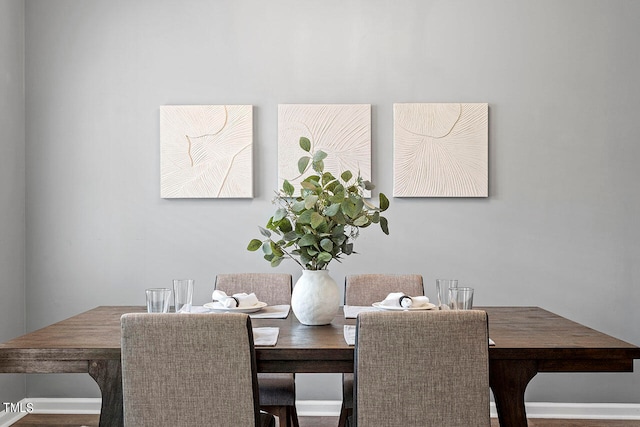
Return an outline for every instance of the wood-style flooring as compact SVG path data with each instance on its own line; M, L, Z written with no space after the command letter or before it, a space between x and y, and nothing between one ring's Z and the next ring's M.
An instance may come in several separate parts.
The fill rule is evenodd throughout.
M89 427L98 427L99 415L65 415L57 414L53 415L37 414L29 414L11 426L28 427L41 427L45 426L50 427L80 427L84 426ZM628 421L630 420L569 420L547 419L529 419L529 427L640 427L640 420ZM336 427L338 422L338 417L299 417L300 427ZM492 427L498 427L497 419L492 419Z

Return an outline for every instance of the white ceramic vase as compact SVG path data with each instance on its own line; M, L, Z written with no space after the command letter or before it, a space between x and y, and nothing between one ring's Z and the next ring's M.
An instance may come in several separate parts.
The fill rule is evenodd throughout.
M330 323L336 315L338 311L340 303L340 293L337 283L332 279L327 270L303 270L302 275L296 283L293 289L291 300L291 306L294 313L297 318L302 324L309 325L325 325Z

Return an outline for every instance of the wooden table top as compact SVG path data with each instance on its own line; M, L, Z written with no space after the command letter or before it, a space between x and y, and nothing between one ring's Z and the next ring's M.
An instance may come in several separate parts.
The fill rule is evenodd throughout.
M489 335L497 344L490 348L490 359L521 359L545 361L541 370L558 371L572 370L566 362L570 361L575 365L576 361L587 360L592 362L583 364L575 370L602 371L603 361L622 361L627 368L636 359L640 359L640 348L537 307L477 307L487 311L489 319ZM38 330L0 344L0 372L30 372L34 370L19 370L16 366L27 366L29 361L83 361L120 358L120 318L123 313L146 311L143 306L101 306ZM346 372L353 367L353 347L346 344L343 337L343 324L355 324L355 319L346 319L340 314L328 326L307 326L300 324L291 313L287 319L252 319L253 327L276 326L281 329L276 347L256 347L258 363L264 372L284 369L279 364L288 361L299 361L297 372ZM611 370L620 370L621 366L611 363Z

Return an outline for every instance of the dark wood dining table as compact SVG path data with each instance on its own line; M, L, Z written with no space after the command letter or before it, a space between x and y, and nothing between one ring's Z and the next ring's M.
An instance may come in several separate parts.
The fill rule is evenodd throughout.
M527 425L524 401L524 393L528 383L539 372L633 372L633 359L640 359L640 348L636 346L562 317L538 307L477 307L488 312L490 337L496 342L489 350L490 381L501 427L518 427ZM120 316L125 313L146 311L142 306L101 306L0 344L0 373L87 373L97 382L102 394L100 426L123 426L123 411L120 354ZM280 328L277 345L273 347L255 347L259 372L332 373L354 372L354 350L344 341L343 324L355 324L355 319L345 319L341 311L329 326L307 326L300 324L292 313L285 319L252 319L253 327L276 326Z

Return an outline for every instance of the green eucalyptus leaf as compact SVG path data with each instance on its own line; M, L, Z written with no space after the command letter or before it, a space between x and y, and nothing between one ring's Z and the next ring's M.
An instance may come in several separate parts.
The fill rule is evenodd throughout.
M321 235L326 235L329 230L330 230L329 225L326 218L324 218L323 222L322 222L316 227L316 231Z
M301 174L305 172L311 159L309 156L302 156L298 161L298 169Z
M342 192L336 192L333 196L329 197L329 201L333 203L340 204L345 198L345 194L342 190Z
M314 211L310 210L306 210L300 214L298 218L297 223L302 225L305 224L310 224L311 222L311 216Z
M289 231L283 235L283 239L286 241L290 242L295 240L297 237L297 233L296 235L295 231Z
M357 213L359 214L363 211L364 203L364 202L362 198L358 198L355 202L355 208Z
M314 194L310 195L309 195L304 198L305 207L306 209L310 209L313 208L318 200L318 196Z
M300 137L299 142L300 147L305 151L308 152L311 150L311 143L309 139L305 137Z
M264 254L269 255L273 253L272 249L271 248L271 243L273 243L269 241L265 241L262 245L262 249Z
M278 224L278 230L282 232L282 233L286 233L290 232L293 228L292 224L288 218L283 218Z
M352 219L356 217L358 213L355 203L345 199L341 204L341 211L350 218L352 218Z
M360 227L364 226L369 223L369 219L365 215L361 215L363 216L360 216L355 219L353 224L356 226Z
M299 255L301 263L306 266L310 264L313 260L312 256L309 255L306 250L302 250L300 254Z
M345 225L346 223L346 219L342 211L341 210L337 212L337 214L332 217L332 220L337 224L341 225Z
M273 217L272 221L275 223L280 221L287 216L287 212L284 208L280 208L278 209L277 209Z
M313 183L308 181L303 181L302 183L301 181L301 186L305 189L314 192L317 190L317 186Z
M331 252L333 249L333 243L331 239L325 238L320 241L320 244L321 248L328 252Z
M310 175L306 177L303 181L304 182L310 182L314 184L315 186L320 187L321 176L317 175L313 174L315 175Z
M370 219L372 223L378 223L380 219L380 216L378 211L374 212Z
M379 202L380 210L383 211L387 210L389 206L389 201L387 197L382 193L379 193Z
M325 218L317 212L313 212L311 215L311 226L315 229L319 227L324 221L325 223Z
M388 222L386 218L381 216L380 219L380 225L383 232L387 235L389 235Z
M324 212L324 215L331 217L336 215L340 209L340 204L336 203L334 203L327 207Z
M271 261L271 267L275 267L279 266L282 261L285 258L279 257L274 257Z
M334 176L329 172L324 172L322 176L322 182L323 186L327 186L327 184L336 180Z
M291 208L293 212L297 214L305 210L305 204L304 200L298 200L293 203L292 202Z
M317 242L316 237L312 234L306 234L302 236L298 242L299 247L311 246L315 245Z
M271 250L274 255L280 257L282 257L284 254L282 250L281 250L279 246L272 242L270 246L271 246Z
M247 250L251 251L255 251L259 249L262 245L262 241L261 241L257 239L252 239L249 243L247 247Z
M350 180L352 180L351 179L353 175L351 171L347 170L341 174L341 179L346 182Z
M323 160L327 157L327 153L321 150L319 150L313 154L313 162L318 162Z
M324 162L321 160L317 160L319 161L313 161L312 163L312 167L316 172L321 173L324 171Z
M326 252L320 252L317 257L318 261L320 261L324 263L328 263L332 259L332 255L330 253Z
M347 240L347 236L344 235L344 234L333 237L332 239L336 247L341 247L346 240Z
M364 180L363 182L362 180L362 185L365 190L369 190L369 191L374 189L375 187L375 185L369 181L368 180Z
M292 196L295 190L294 186L287 180L284 180L283 185L283 189L284 193L288 196Z
M266 237L269 238L271 237L272 233L268 230L262 227L258 227L261 234ZM270 218L270 223L272 223L272 221Z
M333 180L326 184L325 183L325 188L326 192L331 193L335 193L335 189L337 185L339 185L338 181L337 180Z
M349 243L345 242L342 247L342 251L345 255L349 255L353 253L353 243Z

